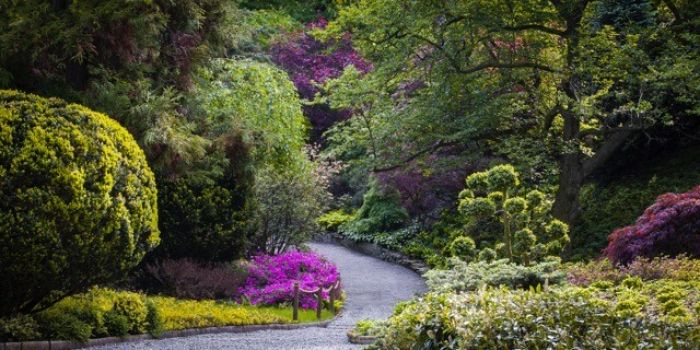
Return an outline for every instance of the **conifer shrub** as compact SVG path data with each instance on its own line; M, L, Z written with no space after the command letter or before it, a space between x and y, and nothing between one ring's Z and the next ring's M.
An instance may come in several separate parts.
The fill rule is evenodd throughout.
M0 95L0 277L0 316L32 312L37 307L47 306L67 295L85 290L91 285L119 279L140 261L145 254L159 243L155 180L142 151L129 133L115 121L104 115L75 104L70 104L58 99L48 99L15 91L1 90Z

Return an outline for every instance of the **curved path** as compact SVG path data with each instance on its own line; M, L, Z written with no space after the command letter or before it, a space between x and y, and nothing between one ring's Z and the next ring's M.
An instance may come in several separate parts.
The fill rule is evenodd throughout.
M382 319L388 317L398 301L409 299L416 294L425 291L425 284L419 276L406 268L363 255L337 245L312 243L310 247L336 264L340 272L347 298L342 314L326 328L308 328L293 330L282 330L260 331L248 333L230 333L199 335L190 337L140 341L93 348L102 350L111 349L142 349L163 350L167 349L218 350L267 350L271 349L306 350L359 349L363 347L348 343L346 333L358 321L364 319Z

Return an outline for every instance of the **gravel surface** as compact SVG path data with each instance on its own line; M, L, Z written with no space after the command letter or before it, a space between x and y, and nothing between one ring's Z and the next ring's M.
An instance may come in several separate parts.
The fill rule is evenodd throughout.
M314 243L308 246L335 263L338 267L347 297L343 312L326 328L313 327L294 330L282 330L260 331L248 333L228 333L201 335L189 337L131 342L92 348L94 350L121 349L144 349L161 350L170 349L215 350L258 350L279 349L308 350L361 349L363 346L353 345L348 342L346 333L358 321L364 319L382 319L389 316L397 302L411 298L417 293L424 292L426 288L423 280L416 274L406 268L363 255L337 245Z

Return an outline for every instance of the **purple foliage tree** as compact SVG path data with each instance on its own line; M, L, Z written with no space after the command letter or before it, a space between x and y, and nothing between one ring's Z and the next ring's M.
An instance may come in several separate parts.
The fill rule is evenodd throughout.
M307 31L289 34L291 37L273 46L271 50L272 60L289 74L301 97L310 100L320 91L315 84L322 84L330 79L337 78L347 66L351 65L363 72L369 72L372 68L371 63L362 58L353 48L349 33L339 41L322 42L309 35L308 30L326 27L327 22L324 18L320 18L307 25ZM303 106L305 114L313 126L312 141L319 140L322 133L337 121L346 119L352 114L348 111L334 110L326 105Z
M414 217L432 213L436 209L454 203L457 193L462 189L466 170L461 167L462 162L449 162L450 156L442 154L435 154L429 156L421 162L421 166L412 165L402 168L378 174L380 181L398 190L401 196L401 205Z
M650 258L661 255L676 256L684 253L694 257L700 257L700 185L690 191L682 194L669 193L659 196L654 204L645 210L642 216L638 218L635 224L615 230L608 238L609 244L603 253L613 262L622 265L627 265L637 257L643 257Z

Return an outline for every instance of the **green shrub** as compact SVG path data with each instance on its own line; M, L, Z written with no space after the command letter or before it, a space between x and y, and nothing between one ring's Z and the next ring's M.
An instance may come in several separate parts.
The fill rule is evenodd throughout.
M73 314L65 313L48 312L38 316L38 321L42 328L42 334L44 338L59 340L75 340L83 342L87 341L92 336L93 327L80 319Z
M353 219L340 226L340 232L347 235L351 238L361 240L363 236L366 237L378 233L396 230L404 224L408 218L408 213L400 204L400 198L398 192L392 188L383 186L375 179L371 179L369 190L364 194L363 203Z
M648 284L638 291L619 286L605 291L594 288L568 287L556 287L544 292L535 290L511 290L503 288L489 288L466 293L430 293L397 309L388 322L388 326L380 332L380 340L371 348L378 349L464 349L671 349L692 350L700 347L700 328L697 323L699 314L690 311L700 297L697 292L698 282L656 281ZM654 299L659 291L669 288L687 291L692 297L664 306Z
M317 223L326 231L331 232L337 231L340 226L353 219L353 214L349 214L341 209L330 211L322 215L317 219Z
M465 236L459 236L453 240L448 247L450 256L457 257L467 260L473 258L476 252L476 245L473 239L469 237Z
M379 336L381 331L385 325L383 321L371 320L366 319L358 321L352 331L357 335L364 336Z
M514 264L505 259L490 261L478 261L469 263L452 257L448 262L448 269L432 269L424 275L428 287L433 291L472 291L487 286L505 286L511 288L528 288L546 284L558 284L564 281L565 274L560 268L560 262L554 259L545 261L531 266L525 266Z
M94 112L82 106L3 89L0 93L0 276L0 316L31 312L38 304L49 304L72 292L83 290L92 285L120 278L140 261L143 255L159 243L155 181L143 153L130 134L115 121L102 114Z
M105 325L110 335L122 337L128 335L130 327L130 323L128 318L115 310L111 310L104 314L104 319Z
M235 182L227 187L220 184L202 184L195 182L188 178L183 178L175 181L163 181L159 186L160 224L163 240L161 245L155 251L153 257L176 259L185 258L192 258L205 261L228 261L239 258L243 255L246 241L246 235L245 224L243 220L245 202L245 198L234 189Z
M119 293L114 301L114 302L111 312L115 313L124 317L127 321L127 331L135 334L139 334L146 331L148 310L144 301L143 296L135 293Z
M147 312L148 311L146 320L147 322L147 329L148 333L154 337L159 338L164 332L164 320L162 315L160 311L153 301L146 301Z
M535 190L527 192L520 184L520 176L512 165L505 164L493 167L486 171L473 173L466 178L466 187L459 195L459 210L464 216L468 233L478 232L478 237L474 237L482 248L486 247L486 243L495 243L493 248L501 258L528 265L551 255L558 255L569 242L568 225L556 219L551 215L552 201L542 192ZM481 224L488 221L488 225Z
M12 318L6 318L0 319L0 342L15 341L23 341L37 339L41 336L39 324L31 316L25 315L20 315Z

